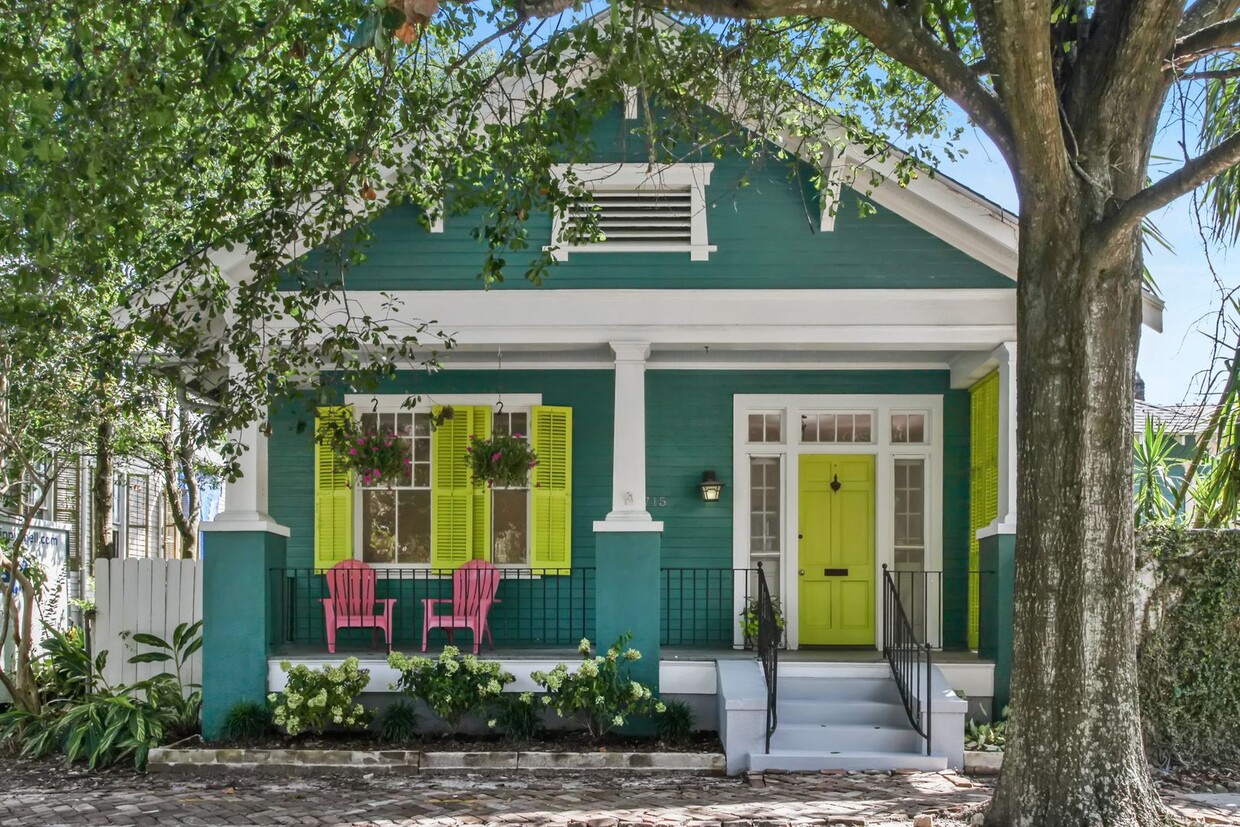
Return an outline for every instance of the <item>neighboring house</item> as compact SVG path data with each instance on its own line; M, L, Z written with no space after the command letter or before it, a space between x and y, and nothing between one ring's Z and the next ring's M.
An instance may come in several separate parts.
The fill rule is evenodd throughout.
M486 249L470 235L481 216L452 217L428 232L413 205L392 206L372 223L373 240L349 276L349 298L362 313L397 294L411 315L434 320L457 341L439 374L409 369L374 393L345 393L317 410L279 404L270 411L270 436L246 428L241 480L228 487L227 508L205 530L204 728L213 736L231 704L282 686L281 659L317 664L362 652L377 687L391 679L369 633L343 637L334 657L324 646L322 571L342 560L358 559L380 569L379 596L396 598L395 646L409 651L421 647L424 597L451 597L450 572L467 560L489 560L505 572L489 623L498 656L515 672L566 659L583 635L604 646L631 629L644 655L638 676L697 703L710 724L727 718L729 767L942 767L957 762L965 706L946 687L1001 704L1007 690L1015 513L1016 217L943 175L842 191L835 216L826 198L805 199L810 166L794 181L782 165L754 168L742 157L696 158L648 173L643 149L623 145L627 113L620 107L597 126L598 160L575 168L594 185L607 242L562 249L544 287L508 282L487 292L475 278ZM751 714L761 681L738 623L761 566L786 618L789 657L808 697L828 702L837 680L861 680L896 710L900 701L878 652L884 641L884 566L893 571L919 641L937 649L933 757L900 714L874 722L847 711L829 728L785 710L768 756L724 708L723 695ZM415 464L394 489L350 485L330 449L315 442L315 429L332 416L350 416L408 439ZM468 436L492 431L527 434L540 459L529 488L492 490L470 486L465 464ZM551 216L533 215L529 234L551 246L558 228ZM249 263L243 249L219 257L224 276L239 279ZM726 486L719 501L705 501L701 483L710 471ZM848 149L833 162L846 181L863 156ZM868 199L876 214L859 218L858 202Z

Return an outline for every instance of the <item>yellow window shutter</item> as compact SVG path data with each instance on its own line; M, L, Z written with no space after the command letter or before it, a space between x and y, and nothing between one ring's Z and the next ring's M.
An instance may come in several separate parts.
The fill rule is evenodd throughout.
M466 459L472 422L471 408L467 406L454 406L452 419L443 417L443 407L434 407L434 420L437 424L432 434L432 515L431 564L433 569L455 569L472 558L474 539L473 519L475 496Z
M487 485L471 485L473 503L472 507L473 559L490 560L492 547L491 500L491 490ZM493 415L490 406L475 406L465 409L457 409L457 417L462 416L462 411L466 411L470 427L467 435L475 435L481 439L488 439L492 434Z
M977 531L988 526L996 519L998 512L998 373L992 373L971 388L970 532L969 545L969 611L968 644L971 648L977 648L979 641L980 602L979 580L980 552Z
M330 442L321 442L319 438L333 424L347 421L353 414L351 406L318 407L315 422L315 524L314 565L316 569L326 569L353 556L353 503L349 475Z
M539 460L531 475L531 490L530 563L532 568L549 570L544 573L568 574L571 566L572 410L568 407L534 406L531 412L531 445Z

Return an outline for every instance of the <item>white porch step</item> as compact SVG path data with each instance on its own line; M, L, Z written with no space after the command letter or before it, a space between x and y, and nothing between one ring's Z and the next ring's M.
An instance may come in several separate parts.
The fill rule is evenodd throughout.
M771 749L794 752L833 752L924 753L925 740L906 723L902 726L882 726L865 723L821 725L811 724L790 724L781 720L771 739Z
M778 702L810 700L825 704L855 701L866 701L893 704L901 703L895 682L889 674L882 677L788 677L780 675L778 679Z
M773 745L771 753L750 753L748 757L750 771L780 770L795 771L813 771L832 769L856 771L873 770L904 770L933 771L947 769L947 757L935 755L928 756L923 753L863 751L776 750Z
M819 699L786 699L781 697L776 705L780 723L828 725L833 724L864 724L899 727L908 725L908 716L902 704L882 701L826 701Z

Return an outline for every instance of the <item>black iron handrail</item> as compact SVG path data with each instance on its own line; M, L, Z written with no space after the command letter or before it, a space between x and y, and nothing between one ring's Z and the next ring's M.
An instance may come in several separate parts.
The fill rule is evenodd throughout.
M899 590L886 564L883 564L883 649L896 683L912 728L926 741L926 754L931 756L931 709L932 649L929 643L921 643L904 607ZM914 690L924 674L924 714L920 699L914 696Z
M761 562L757 564L758 578L757 616L758 634L758 654L762 665L767 691L765 750L769 755L771 738L778 724L777 697L778 661L778 652L782 634L781 624L768 588Z

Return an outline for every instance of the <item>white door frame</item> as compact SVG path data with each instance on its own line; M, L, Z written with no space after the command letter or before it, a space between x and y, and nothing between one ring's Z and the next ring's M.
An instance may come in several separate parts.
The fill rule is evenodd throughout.
M883 631L881 566L894 567L894 466L897 458L920 458L926 461L925 539L924 571L942 572L943 480L943 396L939 394L906 395L898 394L738 394L733 396L733 568L747 568L750 564L749 456L777 456L781 458L781 503L782 515L780 561L782 606L787 625L788 648L799 648L799 587L792 540L797 534L799 515L799 456L816 454L867 454L875 456L875 646L880 649ZM873 414L872 443L801 443L799 423L804 412L869 412ZM921 444L892 444L890 416L907 411L927 413L928 442ZM783 413L783 440L779 443L748 443L748 416L750 412ZM927 612L927 637L933 641L940 638L942 607L937 605L937 592ZM735 615L742 611L744 596L738 589L734 595ZM739 626L735 632L734 645L742 645Z

